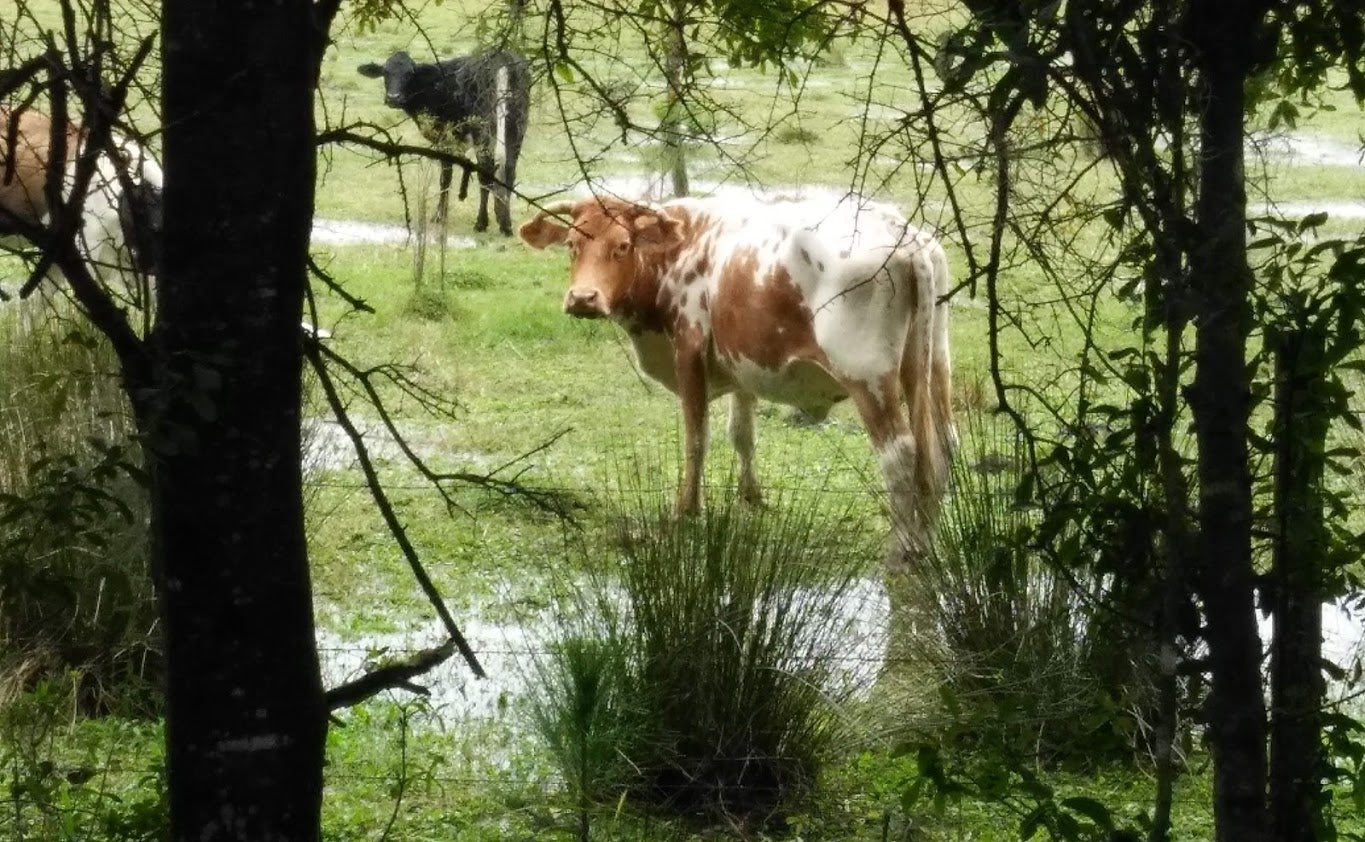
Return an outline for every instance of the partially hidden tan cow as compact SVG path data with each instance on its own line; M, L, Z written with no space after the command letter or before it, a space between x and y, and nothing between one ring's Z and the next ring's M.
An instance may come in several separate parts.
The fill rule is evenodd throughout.
M571 281L563 306L574 317L611 319L627 331L642 371L679 395L685 424L685 467L676 507L681 514L698 510L709 401L731 394L729 434L740 461L740 495L755 502L761 498L754 467L754 408L757 397L791 405L822 418L838 400L851 398L863 421L885 477L898 545L893 545L892 562L906 555L893 550L923 547L947 484L947 463L957 438L951 416L947 305L942 299L951 284L945 251L933 236L908 224L896 208L857 200L782 202L680 199L653 206L599 197L550 205L519 229L523 241L536 248L568 243Z
M0 107L0 234L16 233L23 225L36 226L46 219L49 211L46 187L52 148L51 120L47 116L31 110L21 111L16 119L11 109ZM74 160L79 144L78 132L72 127L65 132L65 162L55 170L61 172Z
M158 268L162 209L162 170L153 158L129 138L118 138L98 156L81 203L81 224L77 233L77 246L95 277L107 282L118 279L128 286L133 273L154 274ZM65 181L59 194L67 201L77 156L84 151L85 134L74 122L65 128L64 161L53 166L52 120L34 108L15 111L0 105L0 244L27 236L50 223L48 180L54 173Z

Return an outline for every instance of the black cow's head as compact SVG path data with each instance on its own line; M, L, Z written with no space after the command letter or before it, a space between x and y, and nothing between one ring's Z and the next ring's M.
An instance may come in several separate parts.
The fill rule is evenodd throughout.
M369 78L383 78L385 85L385 103L391 107L404 108L409 102L413 94L413 81L417 74L417 65L407 52L399 51L390 56L382 66L373 62L367 63L358 67L358 73Z

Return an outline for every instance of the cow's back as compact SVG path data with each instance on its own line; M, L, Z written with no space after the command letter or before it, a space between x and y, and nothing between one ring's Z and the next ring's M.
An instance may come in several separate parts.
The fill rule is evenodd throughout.
M904 264L907 226L897 210L884 205L806 201L776 203L690 200L686 204L669 203L709 222L693 236L692 253L681 257L668 290L681 310L693 309L698 324L709 334L716 371L730 386L819 415L848 394L841 380L870 380L896 372L900 357L887 351L904 347L912 313L922 291ZM703 276L687 281L701 267Z

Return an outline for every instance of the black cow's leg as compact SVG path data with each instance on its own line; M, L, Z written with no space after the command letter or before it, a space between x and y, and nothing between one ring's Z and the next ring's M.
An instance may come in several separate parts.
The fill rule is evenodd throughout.
M510 215L510 204L511 186L513 182L514 164L507 160L502 167L502 171L499 175L500 183L494 188L495 214L501 233L510 237L513 233Z
M488 211L488 202L489 194L492 184L492 171L493 163L490 155L486 149L480 149L477 155L479 190L479 207L474 228L475 232L482 232L486 230L489 222Z
M450 162L442 161L437 211L434 220L439 223L444 222L447 218L449 190L453 177L453 166ZM461 197L463 199L463 190Z

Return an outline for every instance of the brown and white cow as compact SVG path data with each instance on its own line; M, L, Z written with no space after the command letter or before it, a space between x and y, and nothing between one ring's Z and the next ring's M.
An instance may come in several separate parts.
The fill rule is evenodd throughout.
M26 226L39 226L49 213L46 187L52 143L52 124L47 116L31 110L20 111L17 117L10 109L0 106L0 234L16 233ZM65 139L66 159L62 169L74 159L78 146L78 132L73 128L68 129Z
M159 237L162 224L162 170L155 160L130 139L118 137L97 156L80 205L81 223L75 237L80 253L96 278L107 283L116 279L122 282L121 295L130 290L133 275L155 274L159 261ZM12 240L38 241L51 221L49 178L59 174L65 182L58 194L61 201L75 201L69 194L78 156L84 153L85 134L74 122L65 128L64 161L53 164L53 128L51 118L33 109L13 110L0 106L0 246Z
M676 508L684 513L698 510L708 402L721 395L732 395L728 430L740 462L740 494L752 502L761 498L754 467L754 406L757 397L788 404L822 418L837 401L851 396L880 460L898 538L915 548L925 539L946 485L947 461L956 438L951 419L947 307L942 298L951 282L945 252L935 237L908 224L896 208L857 200L769 203L682 199L653 206L599 197L548 206L519 230L523 240L536 249L567 242L571 258L571 284L563 303L570 316L613 319L627 331L642 370L680 396L685 427L685 468Z

